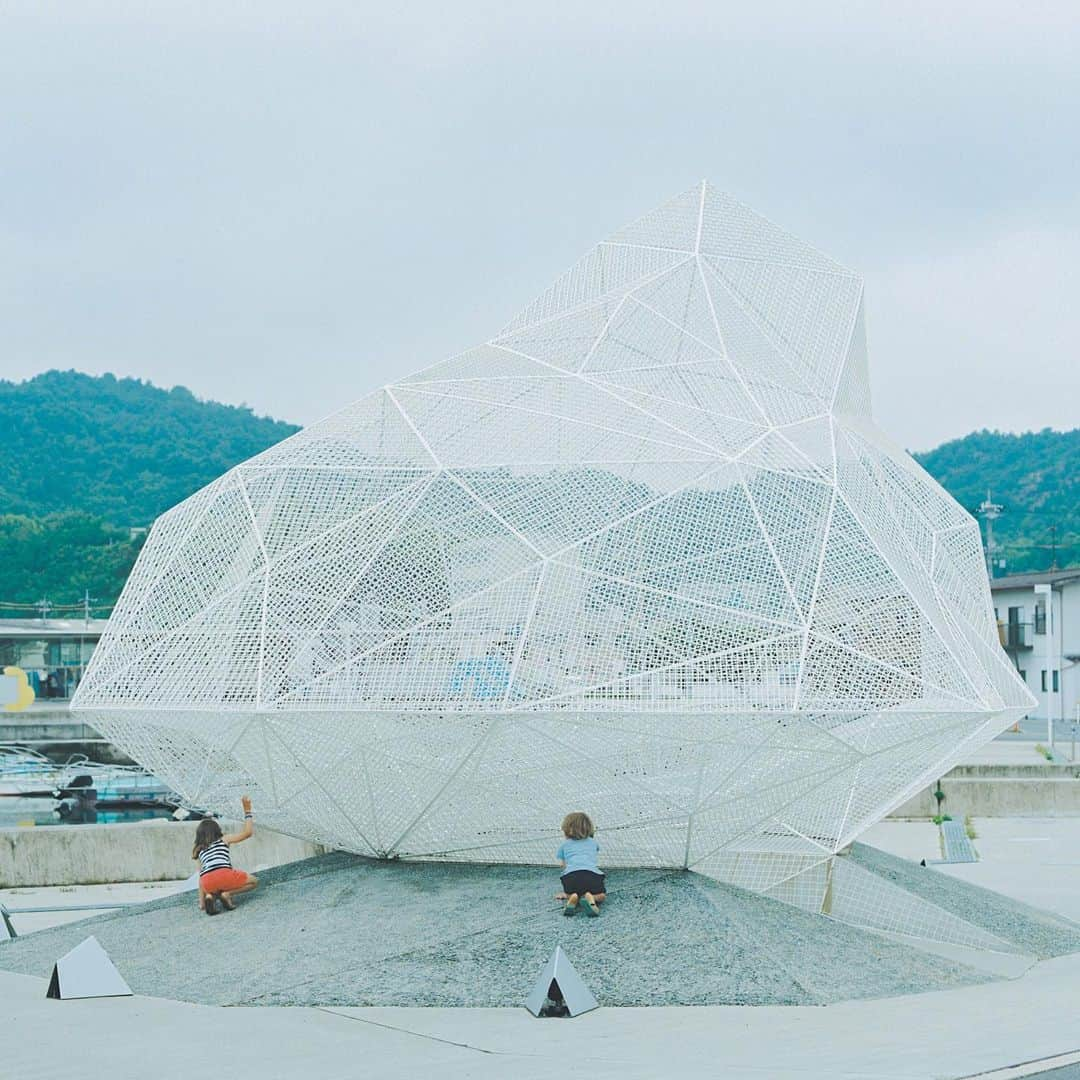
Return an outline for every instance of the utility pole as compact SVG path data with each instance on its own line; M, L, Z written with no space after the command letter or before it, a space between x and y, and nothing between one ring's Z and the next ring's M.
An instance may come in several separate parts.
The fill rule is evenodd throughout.
M49 599L43 597L35 606L37 606L40 613L39 617L43 621L45 620L49 611L53 605L47 600Z
M977 509L977 513L986 521L986 559L988 571L988 576L992 579L994 575L994 556L995 548L993 538L993 522L1002 514L1003 506L992 501L990 490L988 489L986 498Z
M83 602L84 610L84 626L88 628L90 619L91 607L90 608L91 600L95 600L98 598L91 598L87 588L84 592L84 598Z
M79 645L78 665L76 679L76 687L81 681L84 671L84 666L86 662L85 655L85 638L80 634ZM84 629L88 630L89 626L91 610L91 600L95 600L98 598L90 598L88 589L84 589L84 597L83 601L84 613Z

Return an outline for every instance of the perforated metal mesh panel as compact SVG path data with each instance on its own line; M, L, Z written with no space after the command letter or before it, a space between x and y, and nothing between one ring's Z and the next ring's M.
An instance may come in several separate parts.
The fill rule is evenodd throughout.
M93 725L196 803L224 811L249 790L269 825L358 852L490 861L550 861L562 814L583 807L598 822L604 865L692 866L813 908L828 886L827 860L859 833L1032 705L999 647L975 522L872 424L860 279L704 183L603 241L492 340L372 394L234 469L157 520L73 704Z

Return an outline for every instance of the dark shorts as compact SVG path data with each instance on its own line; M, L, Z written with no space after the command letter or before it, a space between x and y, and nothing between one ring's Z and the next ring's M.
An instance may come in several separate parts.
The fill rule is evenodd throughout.
M575 893L582 895L587 892L594 894L605 893L605 875L587 870L578 870L562 875L561 880L564 891L569 895Z

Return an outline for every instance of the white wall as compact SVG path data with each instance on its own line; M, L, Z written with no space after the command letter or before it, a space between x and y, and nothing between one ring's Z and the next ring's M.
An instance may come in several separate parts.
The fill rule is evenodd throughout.
M0 888L136 881L174 880L188 877L197 867L191 858L196 822L147 821L135 823L0 829ZM257 826L255 836L232 849L236 867L251 871L321 854L325 848ZM238 823L222 822L223 828L239 827Z
M1046 634L1034 634L1036 604L1039 597L1033 587L993 590L993 601L1000 623L1007 626L1009 607L1021 607L1020 622L1028 624L1032 648L1019 651L1016 657L1018 667L1026 672L1026 684L1039 702L1030 715L1043 720L1048 719L1048 706L1056 718L1074 719L1080 697L1080 666L1072 665L1064 657L1069 654L1080 655L1080 582L1073 582L1051 592L1052 614L1048 612ZM1059 673L1058 691L1054 693L1052 672L1057 669ZM1047 690L1043 692L1041 674L1046 669Z

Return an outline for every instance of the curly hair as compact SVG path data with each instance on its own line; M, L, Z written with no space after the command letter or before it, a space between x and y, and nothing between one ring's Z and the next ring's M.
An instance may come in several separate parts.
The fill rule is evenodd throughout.
M583 812L571 812L563 819L561 828L564 835L569 839L579 840L594 836L595 828L590 818Z

